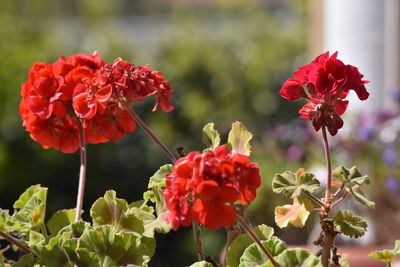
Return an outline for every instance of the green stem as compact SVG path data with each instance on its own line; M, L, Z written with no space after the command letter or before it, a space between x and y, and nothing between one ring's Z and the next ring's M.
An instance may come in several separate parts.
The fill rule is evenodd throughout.
M80 120L78 120L78 131L79 137L80 159L80 167L79 182L77 198L76 209L75 222L77 222L81 220L82 209L83 203L84 193L86 178L86 145L84 131L82 124Z
M200 224L197 222L193 222L192 224L194 236L196 252L198 257L198 260L201 261L205 259L202 244L202 238Z
M177 159L176 158L174 155L166 146L151 130L140 118L133 110L127 107L125 109L129 112L130 116L135 120L135 122L139 124L142 128L153 140L162 150L167 156L171 161L173 163L175 163Z
M260 248L264 254L270 261L273 265L273 266L277 266L277 264L273 257L270 253L261 242L253 231L247 224L239 215L236 220L244 229L257 244Z
M0 232L0 236L11 243L12 244L18 247L22 252L26 253L30 253L34 255L34 256L38 256L35 253L28 248L26 247L17 240L16 239L1 231Z

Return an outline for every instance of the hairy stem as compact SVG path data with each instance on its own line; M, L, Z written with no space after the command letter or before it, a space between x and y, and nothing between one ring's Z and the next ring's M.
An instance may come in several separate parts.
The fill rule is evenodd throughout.
M331 208L333 208L339 204L347 197L348 193L346 192L343 196L333 203L332 202Z
M194 236L196 252L198 257L198 260L201 261L205 259L205 258L202 245L202 240L200 224L197 222L193 222L192 224Z
M321 201L313 195L307 192L304 192L304 193L308 198L312 200L316 203L318 204L322 207L326 208L327 206Z
M76 209L75 222L77 222L81 220L82 209L83 203L84 193L86 178L86 145L84 131L82 124L80 120L78 120L79 145L80 151L80 165L79 184L77 198Z
M12 244L16 246L24 253L30 253L34 255L34 256L38 256L35 253L28 248L26 247L17 240L16 239L1 231L0 232L0 236L11 243Z
M325 125L322 125L323 142L327 169L326 191L325 194L325 204L329 205L329 203L331 200L331 171L332 173L331 162L330 153L328 141L327 136L326 129Z
M169 150L166 146L151 130L139 117L132 109L128 108L126 108L130 115L135 121L135 122L139 124L142 128L153 140L162 150L166 155L173 163L177 160L173 153Z
M238 216L236 220L244 229L257 244L263 252L273 265L273 266L277 266L277 264L273 257L270 253L264 246L261 242L256 235L243 219L239 216Z

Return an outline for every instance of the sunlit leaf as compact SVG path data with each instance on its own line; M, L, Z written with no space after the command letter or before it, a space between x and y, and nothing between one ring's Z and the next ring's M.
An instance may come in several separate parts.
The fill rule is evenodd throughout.
M282 193L287 196L291 198L295 198L299 196L303 191L308 193L312 193L319 189L320 183L315 177L315 175L310 173L300 172L294 173L290 171L285 172L280 174L276 174L273 179L272 184L272 188L275 193Z
M93 205L90 211L94 226L105 225L112 225L117 232L122 231L133 231L139 233L143 233L144 231L143 221L133 213L128 213L128 205L126 201L122 199L116 198L116 192L111 190L105 193L104 197L98 199Z
M171 164L166 164L162 166L161 166L157 172L151 177L150 176L148 187L150 189L155 187L159 188L163 188L165 185L165 175L172 172L173 165Z
M303 228L310 213L309 211L309 207L311 204L309 200L305 199L300 202L296 197L293 204L291 206L290 204L282 206L275 207L275 221L277 225L281 228L287 227L289 223L296 227Z
M11 265L14 267L27 267L34 266L35 262L35 259L33 255L29 253L24 255L15 263ZM1 263L0 265L1 267Z
M254 242L250 236L246 232L236 237L227 250L226 261L228 267L237 267L240 263L240 258L244 252L246 248ZM257 237L261 240L268 240L273 236L274 232L273 228L266 225L260 225L252 229Z
M368 176L366 175L362 175L355 166L349 169L344 167L345 166L341 166L339 167L333 171L332 176L333 176L339 179L343 182L352 183L359 185L367 184L368 185L370 184L370 180Z
M194 263L188 267L214 267L214 265L210 263L205 261L200 261L202 262L198 262Z
M6 232L6 228L7 220L11 217L9 216L9 212L8 210L4 210L0 209L0 231L5 232Z
M40 227L44 222L45 213L46 209L46 204L47 188L41 187L39 185L35 185L28 188L13 205L16 210L7 222L7 227L9 231L19 231L27 234L31 230L40 231Z
M243 254L240 259L239 267L254 267L259 266L265 264L268 260L267 256L263 253L260 247L255 242L245 249ZM263 245L273 257L278 255L283 252L286 248L286 244L282 241L276 237L273 237L268 240L260 241Z
M375 202L373 202L367 199L364 194L359 185L354 185L356 186L349 187L350 192L357 201L362 204L370 208L374 208L375 206Z
M221 138L217 130L214 129L214 123L209 123L205 125L202 131L203 133L203 142L212 150L213 150L220 145Z
M29 232L29 240L28 244L29 248L36 252L39 256L45 242L45 238L42 234L32 230L32 231Z
M250 141L252 138L252 133L249 132L243 123L237 121L232 124L231 131L229 132L228 139L228 143L232 150L233 151L239 154L248 155L250 155L251 151L251 148Z
M99 259L101 266L125 266L132 263L135 266L147 266L147 262L149 262L155 250L155 242L154 238L145 237L133 232L121 232L117 233L113 227L109 225L103 225L95 229L86 231L82 236L79 243L81 248L84 248L92 252L94 252Z
M375 251L369 254L368 256L379 260L387 263L391 263L396 257L400 255L400 241L398 240L396 240L395 244L395 248L392 250L387 250Z
M51 234L57 234L58 231L64 227L74 222L75 217L76 213L76 209L75 208L73 209L68 209L60 210L53 214L52 216L47 223L47 226Z
M350 211L346 210L341 210L343 211L340 211L334 216L333 221L335 226L335 230L348 236L351 237L357 238L364 235L366 231L367 225L367 224L363 218L359 216L354 216Z
M279 267L323 267L323 266L319 259L313 254L306 250L297 248L295 249L285 250L275 258L276 262L277 262ZM263 267L273 267L272 263L268 262L265 266L264 264Z

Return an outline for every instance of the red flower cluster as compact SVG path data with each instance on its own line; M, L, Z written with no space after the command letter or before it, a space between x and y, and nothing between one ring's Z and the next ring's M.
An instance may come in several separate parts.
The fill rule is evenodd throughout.
M28 82L22 84L20 110L24 126L34 140L38 142L45 148L54 148L66 153L72 153L77 151L79 145L78 128L79 119L82 120L86 139L86 143L98 143L117 140L135 129L135 123L127 110L135 102L140 101L151 95L156 95L156 105L153 111L160 105L161 109L166 112L171 111L174 107L169 101L172 90L168 82L164 81L163 76L160 72L150 70L148 66L136 66L128 62L117 59L114 64L106 64L96 52L92 54L78 54L71 56L67 59L63 57L53 64L43 63L35 63L29 72Z
M256 190L260 185L261 182L258 165L249 161L249 157L244 155L230 152L224 144L214 150L203 153L197 152L191 152L186 156L181 158L175 163L172 173L167 175L166 188L162 191L169 211L164 219L170 222L175 230L181 225L186 226L190 225L194 221L199 222L210 229L217 229L224 226L229 228L236 219L236 210L230 204L239 201L246 205L254 200L256 195Z
M302 98L311 100L299 110L300 118L311 119L316 132L320 129L322 125L326 126L331 135L336 135L337 131L343 126L343 121L340 116L347 110L348 101L344 100L347 96L350 90L354 90L360 100L366 100L370 94L366 90L365 85L368 81L361 80L364 76L359 72L357 68L351 65L346 65L341 61L337 59L337 52L330 56L328 51L315 59L309 64L302 67L294 74L294 78L288 79L283 85L280 91L280 95L288 100L296 100Z

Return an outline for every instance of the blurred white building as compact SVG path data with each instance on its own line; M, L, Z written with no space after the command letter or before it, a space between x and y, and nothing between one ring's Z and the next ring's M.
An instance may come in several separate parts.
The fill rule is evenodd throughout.
M370 82L367 87L371 97L366 101L354 101L349 112L370 111L377 110L383 107L398 108L398 104L394 101L393 92L400 92L400 0L313 0L313 31L311 40L313 53L316 55L328 50L332 52L339 51L339 57L344 63L356 65Z

